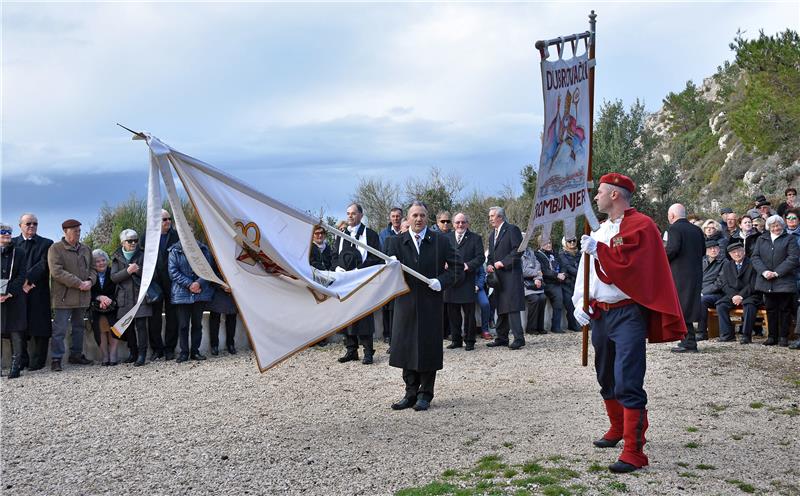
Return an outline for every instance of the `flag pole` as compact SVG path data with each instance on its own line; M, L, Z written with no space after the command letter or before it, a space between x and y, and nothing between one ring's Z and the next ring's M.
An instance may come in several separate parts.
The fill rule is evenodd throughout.
M587 174L587 185L593 181L592 170L592 161L594 99L595 73L595 68L593 64L589 70L589 152ZM590 258L588 254L584 254L583 295L583 311L588 314L589 304L589 296ZM595 51L596 15L593 9L589 16L590 31L589 42L589 58L591 61L595 60ZM588 356L589 324L582 326L582 339L581 362L582 366L588 366ZM584 226L584 234L591 235L591 229L588 220L585 219ZM587 195L590 193L587 187Z
M370 253L378 257L387 262L397 261L396 259L388 256L376 249L342 231L335 228L320 220L320 226L332 235L341 237L354 244L366 249ZM426 277L420 273L401 263L401 267L403 271L425 283L427 285L431 284L433 280Z

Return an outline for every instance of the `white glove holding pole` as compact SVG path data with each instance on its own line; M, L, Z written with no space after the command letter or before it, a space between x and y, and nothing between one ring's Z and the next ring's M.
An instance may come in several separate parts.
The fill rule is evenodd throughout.
M597 241L589 235L584 234L581 238L581 252L585 254L595 255L597 251Z
M432 290L438 292L440 292L442 288L441 287L441 283L438 279L434 279L429 283L428 287Z
M588 310L589 313L584 312L582 308L579 307L574 309L573 315L578 323L582 326L588 325L591 319L592 310L590 307Z

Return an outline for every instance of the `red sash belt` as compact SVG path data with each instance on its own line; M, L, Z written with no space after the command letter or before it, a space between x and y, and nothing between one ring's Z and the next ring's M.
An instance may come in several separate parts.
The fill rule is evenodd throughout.
M591 316L594 319L599 318L599 311L604 311L606 312L612 309L618 308L636 303L631 299L626 299L613 303L608 303L595 300L590 300L590 306L593 312Z

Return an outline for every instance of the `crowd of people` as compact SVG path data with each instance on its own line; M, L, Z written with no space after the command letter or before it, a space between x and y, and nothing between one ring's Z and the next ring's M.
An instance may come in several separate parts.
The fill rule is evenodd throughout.
M224 314L226 349L234 355L237 309L229 288L205 281L193 272L174 230L170 213L164 209L155 275L126 332L120 336L113 324L132 310L139 298L145 238L131 228L120 232L120 247L111 255L100 249L91 250L80 241L81 223L71 218L62 224L64 238L55 242L37 235L38 218L29 212L19 217L20 234L13 238L13 226L0 224L0 248L2 252L2 336L11 340L12 357L9 378L19 377L21 371L45 368L49 353L51 370L61 372L67 331L71 329L71 345L67 359L70 364L91 365L84 353L85 318L99 348L101 365L114 366L123 361L138 366L146 365L149 349L151 360L206 360L200 352L203 311L209 311L210 354L220 353L219 328ZM581 255L579 240L573 235L563 236L558 243L540 237L521 254L516 251L525 233L507 221L502 207L492 207L488 213L492 230L487 240L471 229L467 213L438 212L429 229L446 237L458 255L460 277L441 291L444 316L440 324L442 337L450 340L446 348L473 351L479 338L489 341L486 346L518 349L526 345L525 335L580 331L573 300ZM696 351L696 342L707 339L709 308L716 311L722 343L737 339L730 310L743 310L739 341L744 344L766 331L765 344L800 349L800 331L790 343L791 330L798 324L798 295L800 291L800 206L795 188L786 188L784 201L775 209L763 195L756 197L752 209L738 215L729 208L722 208L719 219L698 219L678 211L671 225L694 224L704 245L699 311L682 302L690 333L675 351ZM321 226L314 229L309 256L310 265L320 270L347 271L383 262L361 246L339 237L329 237ZM354 202L339 228L371 247L387 252L391 239L407 233L411 224L401 207L392 208L386 228L377 233L363 224L364 209ZM374 362L375 319L371 314L343 330L346 351L339 362L359 360L368 365ZM382 307L383 339L392 348L394 311L395 301ZM201 251L217 272L216 264L208 248L200 242ZM767 326L757 323L758 308L766 308ZM117 348L121 341L129 348L127 358L121 359ZM675 281L679 294L687 283L676 275ZM544 326L547 305L552 309L549 326ZM668 232L663 243L670 253Z
M145 239L132 229L125 229L119 235L120 247L110 255L101 249L92 250L81 242L81 223L73 218L62 222L63 238L56 242L38 235L38 220L35 214L25 213L19 219L20 235L12 237L13 227L0 223L0 241L2 277L2 336L11 340L11 363L8 378L18 378L23 369L38 370L47 366L48 353L51 371L62 371L67 331L72 334L67 362L76 365L90 365L94 362L84 355L84 335L88 326L99 349L101 366L116 366L122 361L138 366L146 365L148 348L151 360L206 360L200 352L203 311L209 311L210 353L219 355L219 327L224 314L227 352L236 355L235 338L237 310L229 289L203 280L194 273L182 248L168 211L162 209L161 228L155 272L141 303L133 315L126 332L115 329L114 324L133 310L140 297ZM208 248L200 242L202 252L214 269L219 271ZM121 359L118 352L120 342L125 342L129 351L127 358Z

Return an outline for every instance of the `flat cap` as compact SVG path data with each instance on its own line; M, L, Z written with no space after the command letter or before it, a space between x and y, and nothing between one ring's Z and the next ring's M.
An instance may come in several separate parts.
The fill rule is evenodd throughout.
M78 227L82 225L78 220L72 219L66 219L62 224L62 229L66 229L71 228Z
M740 248L744 249L744 246L741 241L732 241L727 247L727 252L730 252L736 249Z
M719 240L715 238L713 239L709 239L705 241L705 247L707 248L712 247L719 246Z

